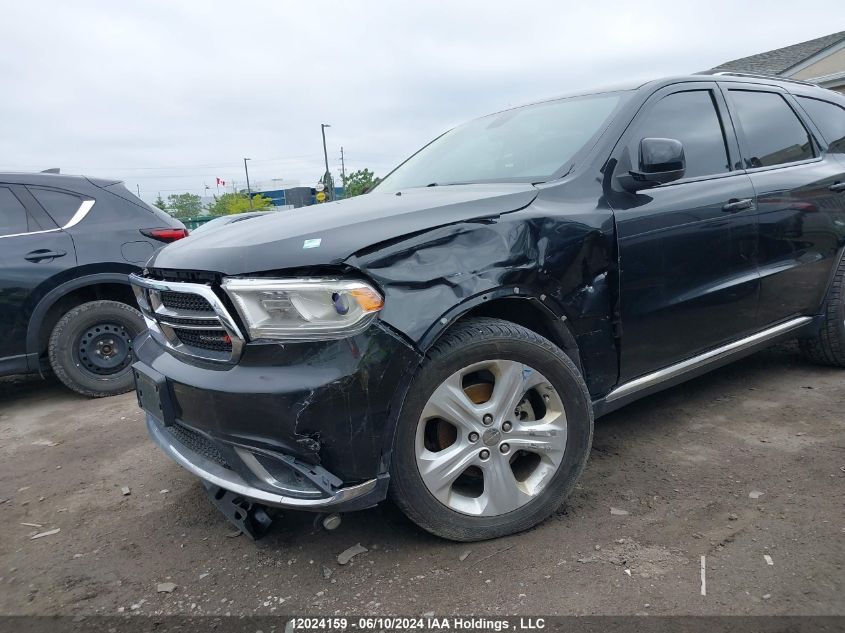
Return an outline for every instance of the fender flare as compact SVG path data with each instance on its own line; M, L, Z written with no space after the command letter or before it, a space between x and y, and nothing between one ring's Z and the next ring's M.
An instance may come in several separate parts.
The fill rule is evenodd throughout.
M69 280L50 290L39 302L34 309L30 318L26 338L26 350L28 355L34 354L37 359L39 354L38 343L39 333L45 317L50 308L60 299L70 293L81 288L107 283L115 283L129 286L128 273L104 272L85 275Z
M425 333L418 342L419 349L425 353L442 334L458 320L477 307L494 300L501 299L506 299L514 301L528 301L546 317L547 324L554 333L556 338L553 342L560 345L568 355L573 356L572 360L581 369L577 343L573 334L566 324L567 317L562 310L556 310L545 294L538 294L532 289L516 286L503 286L468 298L453 306L441 315L438 319Z

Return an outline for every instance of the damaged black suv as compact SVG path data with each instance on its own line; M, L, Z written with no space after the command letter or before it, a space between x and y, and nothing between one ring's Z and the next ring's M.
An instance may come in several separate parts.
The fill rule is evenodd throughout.
M176 242L157 253L132 283L150 331L135 341L135 376L150 435L167 454L204 480L218 500L228 495L245 512L255 504L329 512L366 508L390 496L413 521L432 533L454 540L482 540L530 528L559 508L584 469L591 443L594 417L786 338L798 338L806 355L819 362L845 368L845 97L809 84L732 74L690 76L559 98L482 117L442 135L395 169L367 196L273 215Z

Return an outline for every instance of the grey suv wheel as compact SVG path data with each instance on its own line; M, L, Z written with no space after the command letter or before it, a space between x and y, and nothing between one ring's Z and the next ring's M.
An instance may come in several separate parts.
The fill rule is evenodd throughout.
M48 353L52 369L61 382L78 393L91 397L101 397L124 393L133 389L131 366L134 358L132 344L136 336L146 328L140 312L128 305L113 301L101 300L82 304L68 311L56 324L50 337Z

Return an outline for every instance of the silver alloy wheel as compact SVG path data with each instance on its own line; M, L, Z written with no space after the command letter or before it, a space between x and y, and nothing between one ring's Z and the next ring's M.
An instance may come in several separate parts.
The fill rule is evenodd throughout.
M508 360L491 360L470 365L454 373L434 391L422 411L416 433L416 463L423 481L433 496L452 510L475 516L497 516L516 510L539 495L556 473L563 459L567 440L567 422L562 400L552 385L542 374L525 364Z

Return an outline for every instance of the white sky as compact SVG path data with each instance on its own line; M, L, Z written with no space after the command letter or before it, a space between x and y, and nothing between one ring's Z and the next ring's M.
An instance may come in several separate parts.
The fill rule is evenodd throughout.
M0 170L38 170L59 165L64 172L120 178L147 200L177 192L201 193L219 177L245 186L242 157L250 157L250 181L285 178L312 185L324 171L319 123L331 123L327 133L330 165L338 182L340 146L345 147L347 171L368 167L381 175L428 140L457 123L502 108L582 88L698 71L728 60L818 37L845 28L829 19L842 14L841 0L772 1L648 1L433 0L285 1L149 0L139 2L43 0L39 2L3 0L0 34Z

